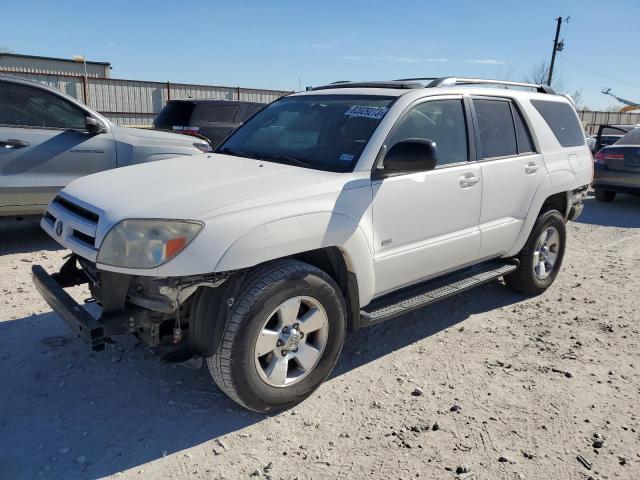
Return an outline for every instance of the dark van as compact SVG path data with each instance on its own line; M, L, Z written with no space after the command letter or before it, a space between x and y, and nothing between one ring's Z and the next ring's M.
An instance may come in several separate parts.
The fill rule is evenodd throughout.
M179 100L169 100L155 119L153 125L154 129L173 131L207 138L214 149L236 128L254 114L263 108L266 104L254 102L215 100L203 99L183 99Z

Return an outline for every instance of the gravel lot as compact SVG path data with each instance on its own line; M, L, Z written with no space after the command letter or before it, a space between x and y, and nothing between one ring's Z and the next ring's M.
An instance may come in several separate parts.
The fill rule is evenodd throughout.
M307 401L291 411L267 417L243 411L218 391L205 370L162 364L153 351L137 346L134 338L124 337L104 353L92 354L49 309L30 283L30 264L41 263L51 272L61 265L66 251L58 249L32 221L0 223L0 471L0 478L177 478L372 478L573 479L640 478L640 198L619 196L613 204L600 204L589 198L582 219L569 225L569 243L563 269L555 284L544 295L530 299L516 294L497 282L350 337L334 375ZM78 288L73 294L81 300L87 293Z

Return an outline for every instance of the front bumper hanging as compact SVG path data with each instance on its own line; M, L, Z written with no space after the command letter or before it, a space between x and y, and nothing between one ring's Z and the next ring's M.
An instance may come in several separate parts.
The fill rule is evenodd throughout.
M71 328L75 332L88 344L93 351L104 351L107 340L105 329L99 320L93 317L74 300L51 275L46 272L42 266L33 264L32 268L33 280L37 290L49 305Z
M92 350L97 352L105 350L107 344L110 340L110 336L124 333L127 328L127 316L123 306L129 282L116 278L120 274L111 274L106 278L102 278L98 286L92 279L93 287L107 292L101 296L102 312L99 319L94 317L77 303L64 289L73 286L88 283L90 280L83 270L76 266L77 257L73 254L63 266L58 274L49 275L41 265L32 265L32 275L36 289L53 310L77 333Z

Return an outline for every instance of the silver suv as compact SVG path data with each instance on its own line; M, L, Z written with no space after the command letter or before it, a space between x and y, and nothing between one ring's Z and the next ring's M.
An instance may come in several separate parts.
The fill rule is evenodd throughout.
M207 141L170 133L122 127L113 124L81 103L55 89L30 81L14 77L0 75L0 216L36 214L42 213L57 191L78 177L114 168L180 156L192 155L210 151Z

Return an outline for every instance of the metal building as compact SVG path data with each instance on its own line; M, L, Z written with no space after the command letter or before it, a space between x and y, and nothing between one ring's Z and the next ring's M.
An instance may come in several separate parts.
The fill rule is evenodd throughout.
M85 62L79 60L27 55L8 53L0 53L0 73L19 73L60 75L85 76ZM109 78L111 68L110 63L104 62L86 61L86 73L89 78Z

